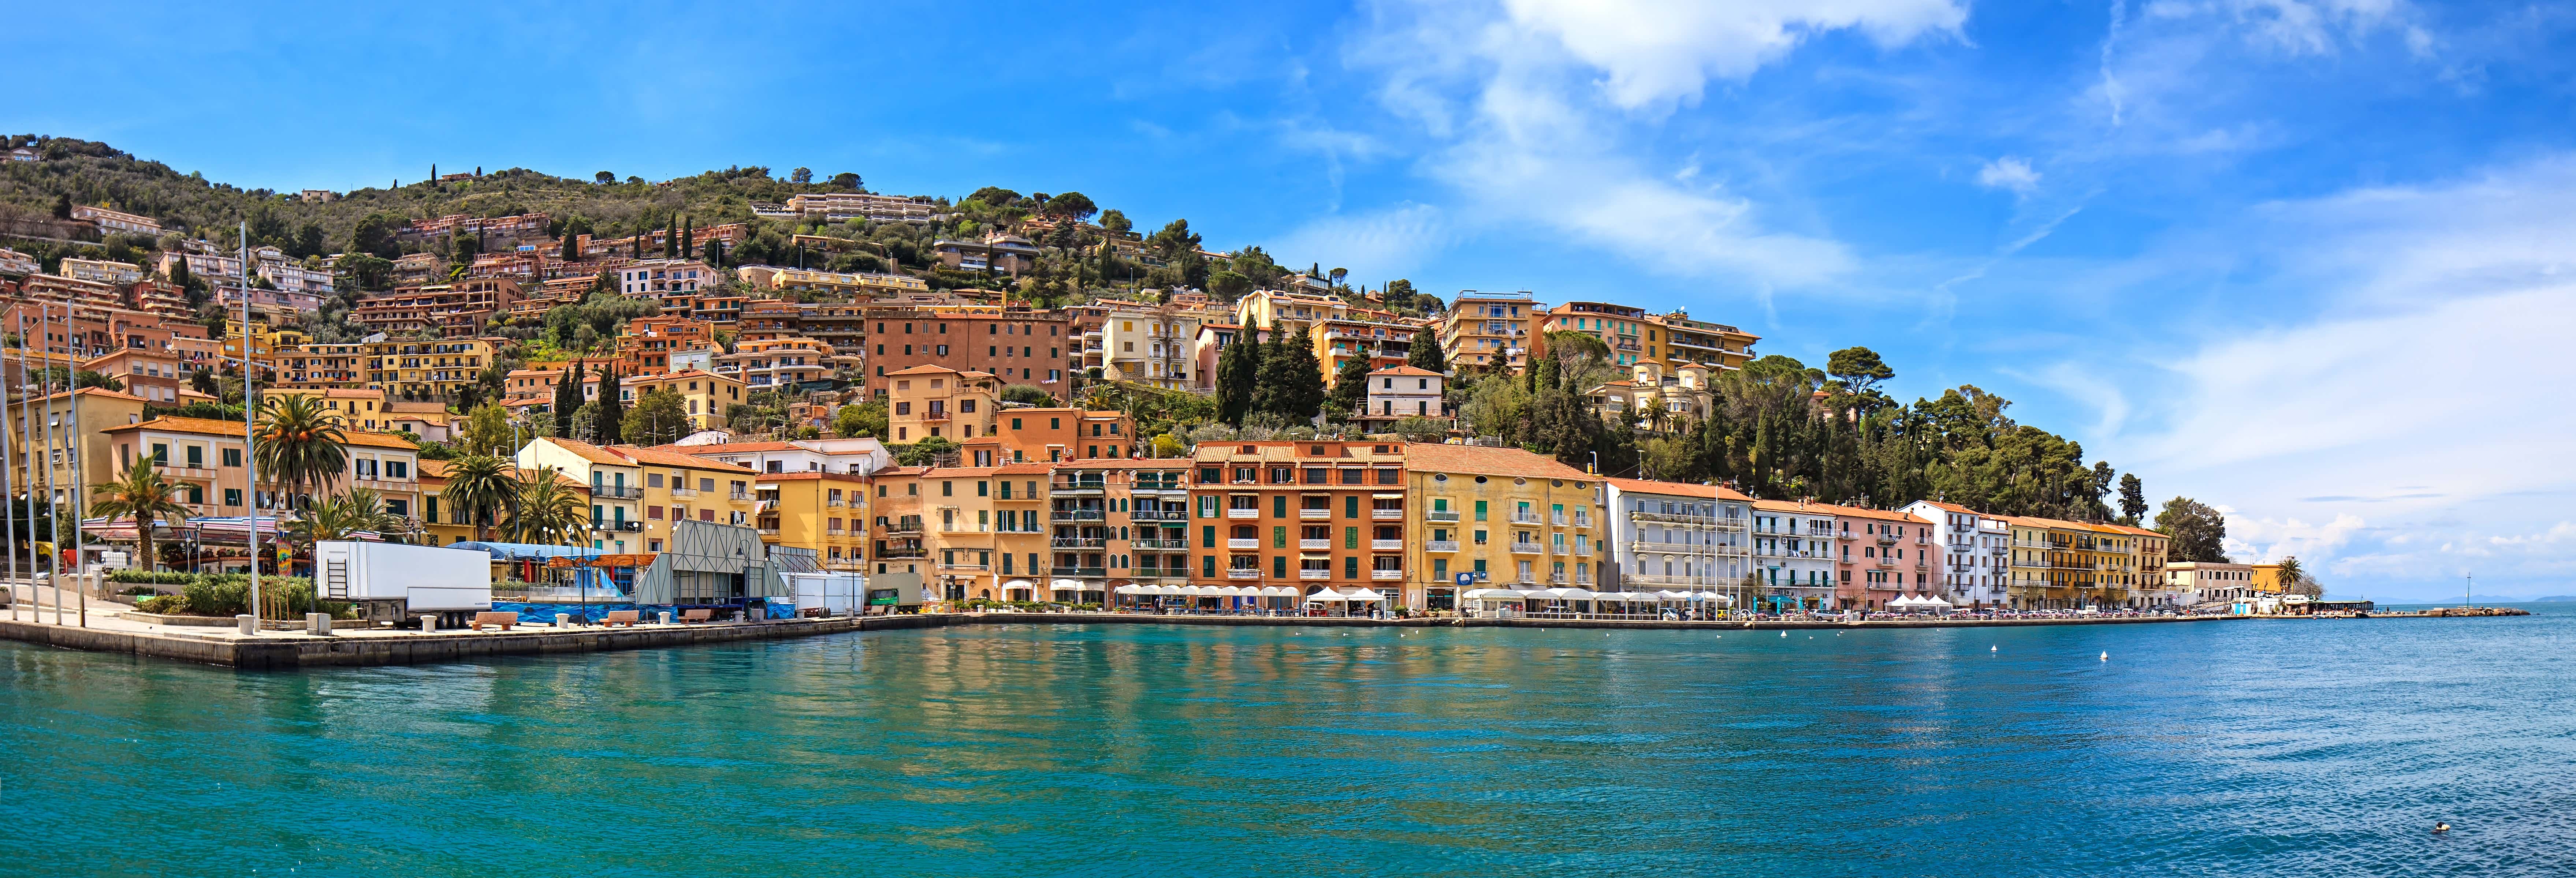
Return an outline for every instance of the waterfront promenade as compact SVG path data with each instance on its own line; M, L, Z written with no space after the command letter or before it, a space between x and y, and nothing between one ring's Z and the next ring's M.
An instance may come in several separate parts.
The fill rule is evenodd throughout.
M1979 619L1935 616L1857 621L1825 619L1724 620L1712 621L1532 618L1436 618L1380 619L1345 617L1019 612L939 613L718 623L644 624L632 627L522 625L507 631L336 628L330 635L311 635L299 628L245 635L229 625L170 624L123 616L124 606L93 601L85 626L71 620L55 625L50 608L39 622L23 603L18 621L0 619L0 638L70 649L109 652L254 670L437 663L492 657L664 648L735 641L798 638L851 632L1016 624L1224 626L1228 627L1567 628L1617 630L1861 630L1903 628L2010 628L2076 625L2192 624L2270 618L2303 619L2312 617L2178 616L2121 616ZM2391 613L2370 618L2402 618L2411 614Z

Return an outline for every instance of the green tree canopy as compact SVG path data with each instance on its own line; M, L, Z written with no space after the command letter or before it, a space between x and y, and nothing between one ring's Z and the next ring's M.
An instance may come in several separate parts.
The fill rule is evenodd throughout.
M2193 499L2177 496L2166 502L2156 516L2154 529L2169 536L2168 556L2172 561L2230 562L2225 550L2226 526L2224 515L2214 508Z

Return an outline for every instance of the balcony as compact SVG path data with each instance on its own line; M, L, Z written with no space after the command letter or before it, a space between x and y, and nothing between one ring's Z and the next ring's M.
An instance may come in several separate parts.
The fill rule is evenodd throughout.
M1105 567L1056 566L1051 568L1051 575L1071 577L1101 577L1106 575Z
M1551 584L1562 586L1568 583L1568 574L1561 572L1553 572L1548 575L1548 580Z
M1892 545L1898 541L1898 537L1892 533L1883 530L1873 535L1874 539L1881 545Z
M991 569L989 564L965 562L944 562L937 566L943 569L975 571L983 571Z
M1227 513L1227 519L1256 519L1260 517L1260 510L1256 508L1228 508Z
M1891 568L1896 566L1896 562L1893 557L1882 556L1875 559L1876 565L1880 567Z
M1257 568L1235 568L1227 570L1226 577L1232 580L1255 580L1260 578L1261 574Z
M922 523L917 520L900 520L886 527L884 533L889 536L906 535L917 535L922 533Z
M1403 508L1372 508L1371 513L1371 520L1394 521L1403 519L1404 512Z
M1572 526L1576 528L1589 528L1593 526L1589 515L1578 514L1573 517Z
M1550 545L1550 554L1563 555L1571 554L1567 546L1561 543Z
M918 547L892 547L877 553L876 557L880 560L922 559L927 557L926 548Z
M1185 510L1136 510L1129 513L1131 520L1139 522L1164 521L1186 521L1188 514Z
M1332 549L1332 541L1328 539L1300 539L1299 548L1306 551L1325 551Z
M1375 581L1401 581L1404 576L1404 571L1400 569L1371 569L1370 578Z
M1177 567L1168 568L1148 567L1140 567L1134 569L1133 577L1150 579L1173 578L1186 578L1188 575L1185 568Z
M1561 513L1558 513L1550 515L1550 524L1554 526L1562 527L1567 525L1568 521L1567 517Z
M1511 523L1529 525L1538 525L1543 523L1539 515L1529 512L1515 512L1510 517Z
M1229 538L1226 546L1231 550L1256 550L1260 548L1260 540L1256 538Z
M693 499L701 495L698 490L680 487L672 487L669 492L674 499Z
M847 500L838 497L826 498L825 507L836 508L841 508L849 505Z
M1405 547L1405 541L1398 539L1372 539L1370 547L1373 551L1402 551Z
M1055 494L1069 496L1089 496L1098 495L1105 490L1105 483L1096 481L1082 481L1078 482L1050 482L1049 490Z
M1441 553L1453 553L1459 551L1459 542L1446 540L1442 541L1427 541L1426 550L1430 552Z
M1106 539L1095 537L1058 537L1050 540L1050 548L1069 549L1100 549L1106 547Z
M1056 510L1051 513L1051 521L1105 521L1105 513L1098 510Z
M1302 568L1298 572L1298 579L1303 580L1330 580L1330 569Z
M747 491L737 490L728 492L727 500L734 502L749 502L754 499L753 495Z
M593 496L601 498L616 499L640 499L642 495L642 488L618 485L595 485L590 489Z
M1138 538L1132 541L1132 546L1139 550L1185 550L1189 547L1186 539Z
M1425 512L1425 520L1431 522L1438 522L1455 523L1461 521L1460 512L1452 510L1431 510Z
M845 529L837 527L830 527L825 530L825 535L829 537L843 537L849 533Z
M929 422L943 422L948 421L952 418L949 413L943 410L927 411L917 417L920 421Z
M778 536L780 533L780 528L774 527L757 528L759 534L763 536Z
M1515 554L1542 554L1544 550L1540 543L1532 542L1524 542L1514 541L1510 547L1510 551Z
M1298 510L1300 520L1324 520L1330 518L1331 512L1329 508L1302 508Z
M1573 583L1578 587L1591 585L1593 580L1590 574L1586 573L1577 573L1573 579Z
M1816 530L1809 530L1803 537L1810 539L1846 539L1853 538L1854 534L1848 531Z

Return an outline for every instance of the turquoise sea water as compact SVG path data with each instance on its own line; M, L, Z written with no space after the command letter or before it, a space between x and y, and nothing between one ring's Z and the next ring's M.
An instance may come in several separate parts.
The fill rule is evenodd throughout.
M392 874L1450 875L2576 875L2576 607L2538 605L2536 617L2474 620L2264 621L1983 631L1653 632L1018 626L852 635L795 641L416 667L259 674L0 643L0 875Z

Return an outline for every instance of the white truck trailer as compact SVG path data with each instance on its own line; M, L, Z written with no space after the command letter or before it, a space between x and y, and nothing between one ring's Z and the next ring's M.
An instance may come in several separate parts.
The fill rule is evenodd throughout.
M465 627L475 613L492 609L491 556L487 551L352 541L324 541L316 544L314 555L317 598L352 602L369 622L407 623L425 615L438 615L441 628Z

